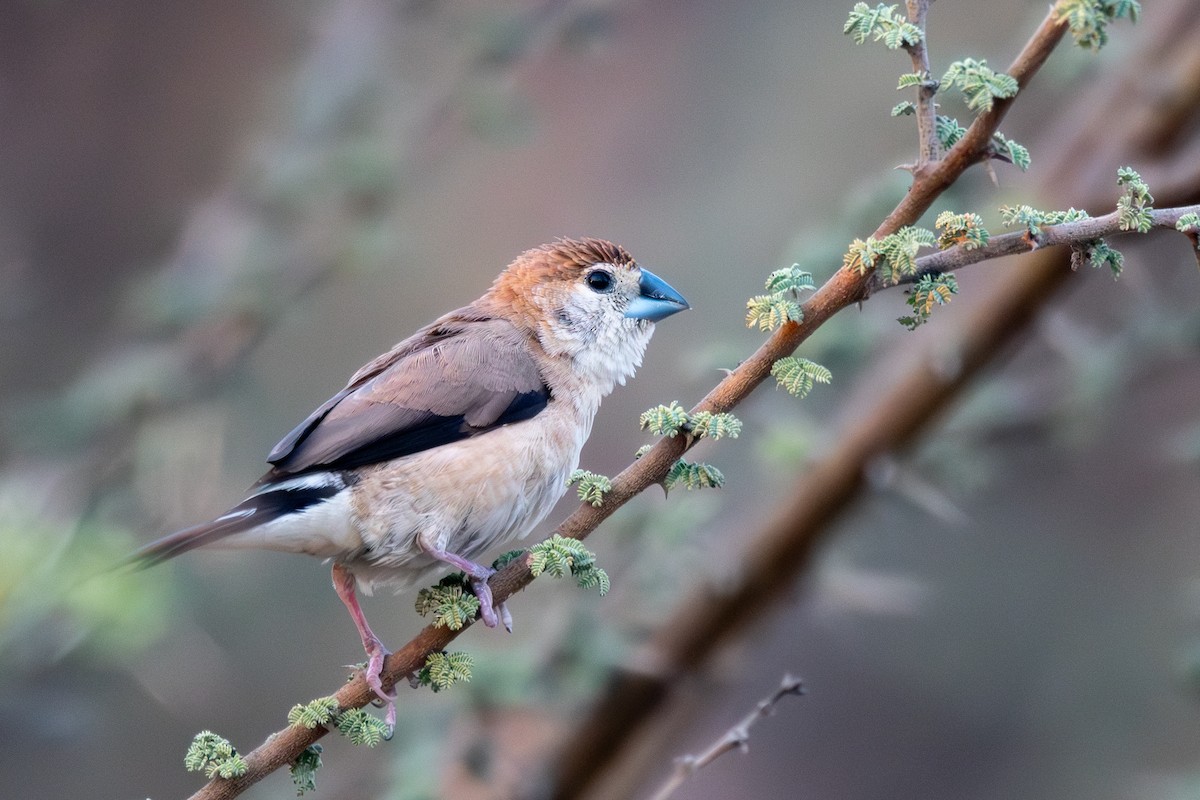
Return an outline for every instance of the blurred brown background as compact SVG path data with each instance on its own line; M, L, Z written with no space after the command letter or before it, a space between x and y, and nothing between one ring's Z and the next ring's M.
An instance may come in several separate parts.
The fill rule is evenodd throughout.
M435 316L475 298L518 251L559 235L598 235L618 241L687 296L696 310L662 324L638 377L606 402L581 466L613 475L643 442L636 414L673 398L689 406L762 337L743 328L744 303L771 270L800 261L822 281L838 264L846 240L865 235L902 192L915 138L911 121L888 118L908 58L853 44L839 33L850 3L356 0L180 3L12 0L0 29L0 455L0 794L20 798L185 796L203 782L181 766L190 737L209 727L247 751L282 724L289 706L332 691L362 651L319 563L279 555L199 553L123 581L81 581L137 544L225 509L261 473L268 448L365 361ZM1122 280L1087 271L1005 362L912 454L880 467L889 478L846 519L791 598L692 686L700 712L653 752L645 796L677 756L710 742L790 671L804 677L810 692L758 726L748 755L731 755L698 775L678 797L1200 798L1200 566L1200 281L1181 237L1158 237L1130 247ZM703 451L729 479L720 493L646 493L591 539L615 585L606 599L545 579L514 600L515 634L473 629L457 643L478 659L474 682L444 694L402 692L397 739L371 752L328 736L318 798L468 796L480 780L507 794L517 756L562 733L605 677L699 579L719 584L736 569L736 552L786 488L903 364L903 355L953 324L1011 259L965 271L960 299L913 335L901 330L902 295L888 291L824 328L801 353L833 368L835 380L801 403L766 386L741 409L744 437ZM997 230L1001 202L1035 203L1039 147L1052 147L1056 111L1130 58L1143 31L1121 24L1100 56L1062 47L1001 129L1033 148L1031 175L1000 165L998 190L976 169L937 208L977 208ZM1005 65L1045 10L1045 3L935 3L929 28L935 71L967 54ZM398 646L421 626L408 597L377 597L365 609L384 640ZM291 780L281 772L246 796L292 796ZM1132 91L1154 91L1150 73Z

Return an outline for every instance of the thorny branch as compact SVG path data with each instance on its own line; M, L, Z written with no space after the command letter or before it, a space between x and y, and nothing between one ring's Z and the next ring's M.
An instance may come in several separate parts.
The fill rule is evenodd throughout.
M995 98L992 108L976 118L965 134L943 158L925 170L914 172L914 182L907 195L893 210L871 236L877 240L895 232L905 225L913 224L958 177L975 163L988 159L991 139L1010 107L1028 87L1031 80L1066 33L1068 26L1066 21L1058 16L1056 8L1052 8L1006 72L1017 81L1020 88L1011 98ZM860 291L868 289L864 282L857 287Z
M654 795L651 800L666 800L699 769L705 767L721 756L736 749L744 751L748 749L750 730L757 721L773 713L775 705L783 698L790 695L800 696L805 693L802 681L786 673L778 689L771 695L759 701L755 708L698 755L686 755L676 760L675 769Z
M792 352L835 313L867 297L871 278L840 269L803 305L804 321L781 326L758 350L734 370L691 411L730 411L769 376L772 363ZM1014 98L997 100L990 111L978 117L965 136L941 160L914 174L912 188L872 235L878 239L914 222L970 166L986 159L991 138ZM612 488L601 507L582 505L559 526L558 533L582 540L617 509L650 486L660 482L677 459L692 445L685 436L661 440L651 451L614 478ZM290 726L269 737L266 742L245 756L249 771L238 779L214 779L193 796L193 800L235 797L269 773L292 762L308 746L326 734L326 729ZM429 626L386 660L382 678L386 688L421 668L429 654L443 650L462 632ZM1007 72L1025 88L1065 33L1067 24L1050 11ZM517 559L490 580L495 601L502 601L532 582L527 559ZM374 698L360 674L334 695L342 709L363 707ZM823 502L832 510L845 498L835 492ZM677 642L683 650L703 648L702 642ZM686 639L691 634L679 632Z
M639 752L656 745L655 722L669 716L677 722L692 708L686 687L712 663L713 657L752 624L761 625L764 612L795 586L795 578L811 565L816 547L832 533L832 522L867 488L870 465L901 451L975 380L980 371L1008 351L1006 346L1027 329L1073 274L1060 248L1044 248L1022 258L1019 269L1007 270L966 319L913 349L912 367L890 387L865 386L861 412L826 454L800 474L766 522L743 541L737 580L716 590L701 586L679 601L677 610L619 667L564 744L543 762L539 773L552 775L553 787L547 791L542 777L521 798L552 796L558 800L627 794L645 764ZM1098 207L1111 201L1113 165L1134 162L1151 174L1157 198L1166 205L1200 202L1200 183L1172 181L1172 177L1193 169L1196 147L1185 138L1163 131L1176 145L1153 154L1126 144L1159 127L1157 109L1177 96L1188 95L1200 74L1200 26L1189 0L1159 5L1159 14L1147 20L1130 59L1109 66L1108 77L1065 108L1039 171L1040 193L1052 207ZM1096 120L1128 115L1133 121L1101 138ZM1141 92L1112 77L1113 73L1142 75ZM1151 91L1143 91L1147 75L1159 76ZM1200 112L1178 121L1185 130ZM1196 65L1190 70L1175 69L1180 62Z

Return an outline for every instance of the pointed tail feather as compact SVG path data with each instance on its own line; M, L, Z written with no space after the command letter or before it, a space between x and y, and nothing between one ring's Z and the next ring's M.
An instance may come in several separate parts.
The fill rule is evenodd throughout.
M183 529L141 547L119 563L118 567L131 567L139 570L154 566L183 553L250 529L264 522L254 509L239 508L209 522Z
M265 486L225 514L209 522L183 529L143 546L118 564L117 568L128 567L142 569L154 566L185 552L218 542L231 536L245 532L292 514L299 514L315 505L331 498L346 487L345 479L338 473L314 473L297 478L292 478Z

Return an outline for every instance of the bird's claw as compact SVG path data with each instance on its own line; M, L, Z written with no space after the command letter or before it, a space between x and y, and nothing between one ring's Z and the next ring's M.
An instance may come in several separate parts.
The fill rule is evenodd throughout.
M497 615L490 588L487 582L487 576L479 578L473 578L471 582L473 591L480 603L480 613L482 620L487 627L494 628L500 623Z
M364 668L364 677L367 684L377 697L375 704L385 709L385 720L390 730L394 730L396 718L395 700L396 696L395 690L388 691L383 688L381 675L385 658L391 653L375 638L364 644L369 660Z
M488 580L496 573L495 569L479 564L444 550L436 550L431 554L436 558L463 570L469 580L473 592L480 603L480 617L487 627L494 628L502 623L508 632L512 632L512 616L503 602L495 604Z
M385 694L375 698L372 702L374 706L385 710L385 722L388 727L388 733L383 737L386 741L391 739L395 729L396 719L395 692L394 691L389 695ZM378 696L382 690L382 686L371 686Z
M472 576L471 581L472 589L480 603L480 616L485 625L490 628L496 628L502 621L507 631L512 632L512 618L504 603L496 604L493 599L488 580L496 571L487 567L482 569L483 574Z

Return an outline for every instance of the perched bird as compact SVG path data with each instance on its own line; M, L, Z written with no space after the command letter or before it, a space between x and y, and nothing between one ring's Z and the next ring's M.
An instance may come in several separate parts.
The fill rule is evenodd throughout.
M623 247L599 239L563 239L523 252L479 299L432 322L358 370L347 384L279 442L267 457L272 467L231 510L209 522L171 534L138 550L129 561L147 567L198 547L255 548L308 554L332 561L333 586L354 620L367 655L366 680L394 714L391 697L382 689L380 673L387 651L368 625L356 597L356 589L403 588L432 581L448 567L464 571L481 603L481 617L487 626L512 625L506 609L494 607L487 581L494 570L473 560L491 548L528 535L563 495L602 398L638 368L656 321L688 308L686 300L663 280L639 266Z

